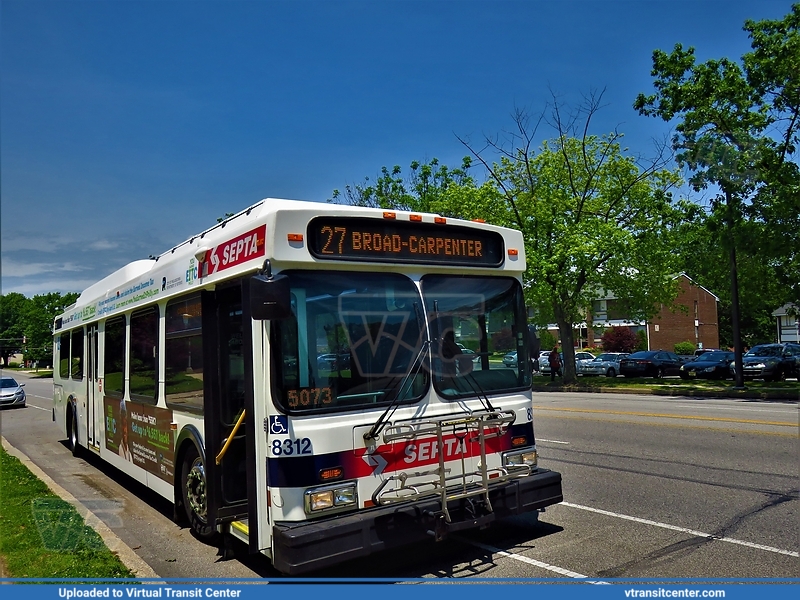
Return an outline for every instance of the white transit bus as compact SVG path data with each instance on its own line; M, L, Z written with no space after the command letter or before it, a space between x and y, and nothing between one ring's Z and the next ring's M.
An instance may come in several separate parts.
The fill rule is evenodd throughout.
M298 574L427 538L441 540L453 531L483 527L500 518L539 510L562 500L561 474L538 467L533 424L529 338L521 280L525 267L524 239L517 230L433 215L267 198L154 258L133 262L83 291L76 303L54 320L54 417L76 453L86 448L175 504L175 519L189 524L197 535L220 544L237 537L284 573ZM511 351L517 356L508 366L500 359Z

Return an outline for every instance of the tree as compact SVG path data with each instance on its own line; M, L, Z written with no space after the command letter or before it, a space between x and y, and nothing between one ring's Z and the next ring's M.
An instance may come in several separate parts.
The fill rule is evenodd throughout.
M540 343L540 348L543 350L550 350L557 345L557 340L549 330L545 329L539 331Z
M710 217L698 208L695 215L684 223L680 232L681 243L679 250L683 263L682 270L696 282L719 296L718 324L721 348L734 347L731 318L730 272L726 248L719 242L718 235L714 234L719 225L712 222ZM739 252L737 256L737 275L740 288L747 292L740 295L740 333L743 344L750 346L773 341L775 337L775 321L771 314L777 307L785 302L789 288L782 282L777 263L749 252ZM762 231L764 224L751 221L742 225L741 230L748 231L738 239L745 248L758 244L758 238L769 237Z
M720 191L711 201L710 216L719 227L708 230L727 250L730 271L732 336L736 353L736 385L742 387L740 312L737 252L742 246L736 243L749 233L744 224L753 219L766 226L751 248L764 259L786 263L787 284L792 286L794 298L800 296L800 282L797 253L800 206L800 177L796 157L800 120L800 5L796 4L782 21L747 21L744 28L750 35L753 51L744 55L740 64L726 58L695 64L694 49L677 44L672 52L654 51L652 73L656 94L639 94L633 106L642 114L659 117L666 121L678 120L673 143L679 163L693 172L689 182L697 190L712 188Z
M461 141L486 168L505 209L503 223L521 230L524 236L527 256L526 297L536 314L539 324L557 322L564 354L565 382L576 381L573 325L584 320L587 307L602 294L611 293L627 302L633 318L651 319L660 303L671 304L678 290L671 277L677 266L672 233L681 220L682 204L673 204L670 191L680 180L679 175L664 168L669 158L661 154L646 163L626 153L621 145L622 135L616 131L601 136L589 134L592 117L599 110L602 94L590 95L574 113L565 117L558 102L554 101L548 118L544 113L533 127L527 112L519 110L513 115L514 131L500 138L487 138L483 149ZM555 129L556 137L535 148L535 137L539 124L545 120ZM490 162L489 154L499 155L499 162Z
M79 295L78 293L71 293L63 294L56 292L33 296L26 305L23 317L25 324L25 331L27 342L26 359L41 361L50 359L52 355L52 345L53 323L56 316L61 313L69 306L75 303Z
M628 327L610 327L604 331L601 340L604 351L611 352L620 352L629 353L633 352L637 344L637 335Z
M460 167L451 169L434 158L429 162L412 161L409 175L405 177L399 164L390 169L384 166L373 185L367 176L363 183L345 186L344 193L336 188L328 202L376 208L422 212L434 212L453 217L463 216L460 210L457 215L450 212L455 203L444 197L455 188L473 191L476 187L474 180L468 173L471 163L470 157L465 157Z
M0 295L0 355L6 368L9 364L9 357L14 354L22 352L25 333L25 326L23 317L28 299L22 294L13 292L6 295Z

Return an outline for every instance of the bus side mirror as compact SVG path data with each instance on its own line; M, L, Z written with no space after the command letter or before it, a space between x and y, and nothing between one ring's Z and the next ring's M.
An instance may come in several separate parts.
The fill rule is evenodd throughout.
M289 279L284 275L269 276L262 274L251 277L250 292L250 306L252 318L256 320L278 320L292 317Z

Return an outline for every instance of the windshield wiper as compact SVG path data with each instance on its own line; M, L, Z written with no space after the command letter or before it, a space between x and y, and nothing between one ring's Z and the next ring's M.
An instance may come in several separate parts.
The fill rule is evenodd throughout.
M396 387L397 393L393 396L391 401L382 414L369 430L363 435L363 439L368 442L376 439L389 422L389 420L396 410L403 396L403 392L407 382L411 380L418 375L422 368L424 362L422 359L423 355L427 356L427 352L423 352L430 347L430 340L424 340L416 354L407 373Z

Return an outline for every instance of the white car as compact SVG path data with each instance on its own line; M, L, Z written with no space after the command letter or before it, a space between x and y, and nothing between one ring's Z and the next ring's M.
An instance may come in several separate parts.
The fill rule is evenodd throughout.
M541 354L548 356L540 356L540 370L542 374L550 374L550 367L548 357L551 351L546 351ZM576 351L575 353L576 367L582 361L592 360L595 358L593 354L583 351ZM563 351L558 354L560 354L562 365L564 364Z
M543 373L543 369L544 369L546 365L549 373L549 366L547 358L551 351L541 351L539 355L537 365L538 369L534 369L539 373Z
M619 364L620 360L628 355L628 353L604 353L599 355L591 361L583 361L577 364L577 374L586 376L599 375L604 375L608 377L616 377L620 371Z

